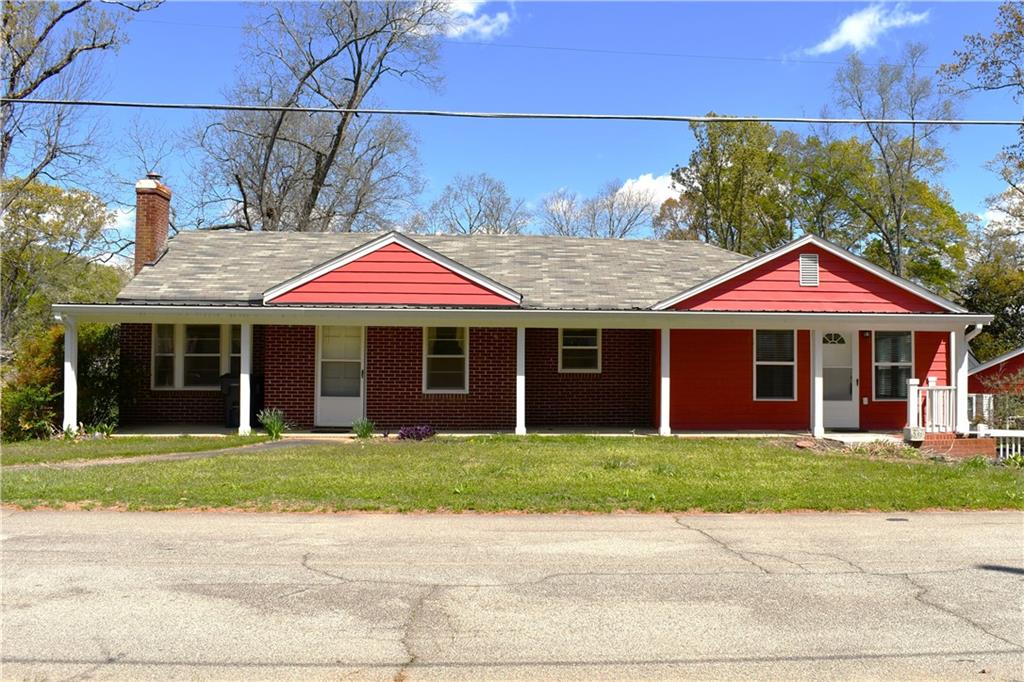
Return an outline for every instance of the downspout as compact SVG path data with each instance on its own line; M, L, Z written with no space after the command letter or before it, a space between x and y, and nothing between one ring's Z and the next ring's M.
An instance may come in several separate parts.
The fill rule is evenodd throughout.
M965 339L968 343L979 334L980 334L983 329L983 324L978 323L978 324L969 325L965 334Z

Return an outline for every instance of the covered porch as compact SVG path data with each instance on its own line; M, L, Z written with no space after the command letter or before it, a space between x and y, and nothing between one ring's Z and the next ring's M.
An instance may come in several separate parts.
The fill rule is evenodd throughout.
M322 426L319 411L323 377L359 386L359 409L351 414L376 421L387 431L408 424L435 424L439 431L457 433L657 433L661 435L809 435L824 439L834 429L891 434L910 424L909 394L886 387L885 398L876 391L875 376L889 382L915 380L947 386L949 425L955 433L968 433L967 342L986 317L967 314L766 313L693 311L558 311L511 309L441 309L280 306L67 305L56 307L65 329L64 427L77 428L77 327L88 322L120 323L150 330L153 325L197 325L231 330L219 337L221 353L208 361L210 373L227 369L238 374L238 433L250 433L258 376L264 384L263 405L310 417L295 432L310 433ZM426 341L430 329L465 329L466 348L452 357L464 358L465 385L434 392L428 387ZM563 371L564 330L594 330L604 337L596 348L602 367L591 375ZM182 371L174 365L171 388L154 392L154 336L149 336L148 356L135 357L134 364L148 364L149 395L175 396L178 404L214 403L220 388L192 388L176 384ZM362 330L357 357L324 357L323 329L339 327ZM124 429L157 431L181 424L208 432L225 430L217 414L207 423L166 414L154 423L141 419ZM876 357L877 341L889 333L909 333L909 356ZM843 336L851 352L848 363L835 360L836 335ZM856 413L855 422L836 422L836 396L844 397L847 418ZM763 339L794 339L758 356ZM553 407L574 399L583 407L554 412ZM613 353L620 364L616 382L610 382ZM584 334L577 348L591 348ZM440 376L447 361L436 364Z

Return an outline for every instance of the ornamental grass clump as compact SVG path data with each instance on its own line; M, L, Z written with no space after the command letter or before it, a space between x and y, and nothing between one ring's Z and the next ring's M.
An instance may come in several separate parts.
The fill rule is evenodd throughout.
M414 440L419 441L428 439L433 437L436 433L433 427L426 425L410 426L402 427L398 433L399 440Z
M358 439L367 439L372 438L376 428L375 424L372 420L364 419L356 420L352 425L352 430Z
M284 413L278 408L268 408L260 411L257 415L257 419L266 431L271 440L278 440L282 438L283 433L293 427L286 419Z

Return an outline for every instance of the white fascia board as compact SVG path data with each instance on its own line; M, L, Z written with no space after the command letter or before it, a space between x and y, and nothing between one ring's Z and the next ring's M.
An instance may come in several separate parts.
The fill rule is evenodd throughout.
M150 322L198 323L205 322L303 325L430 326L523 327L557 328L562 327L585 327L635 329L744 329L759 328L790 329L830 328L907 331L952 331L970 324L986 324L992 320L992 315L935 313L929 314L800 313L786 312L652 311L648 310L533 310L517 308L387 308L357 307L269 306L118 304L58 304L53 306L55 315L72 315L78 322Z
M893 274L871 262L813 234L807 234L779 248L764 254L724 273L652 306L652 310L665 310L681 302L806 245L811 244L874 274L911 293L927 300L952 313L967 313L966 309L908 280Z
M992 359L969 370L968 375L972 375L978 372L983 371L1014 358L1024 353L1024 346L1011 351Z
M389 245L395 243L517 304L521 303L522 295L515 291L431 249L400 233L392 231L277 285L265 292L263 296L263 303L268 304L278 297L321 276Z

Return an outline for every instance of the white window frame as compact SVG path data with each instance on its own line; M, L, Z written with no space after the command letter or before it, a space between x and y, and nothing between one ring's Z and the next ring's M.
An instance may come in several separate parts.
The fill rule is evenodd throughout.
M179 385L178 372L179 364L177 358L177 351L180 344L178 339L179 325L174 324L154 323L151 327L150 379L150 386L151 390L174 390ZM170 386L158 385L155 384L155 371L156 357L172 357L172 381ZM170 353L157 353L157 335L156 330L157 326L170 326L172 329L172 349Z
M916 334L910 330L881 330L892 333L905 333L910 335L910 359L909 363L905 363L877 362L875 350L877 330L872 330L871 335L871 367L872 401L877 402L906 402L906 397L901 398L897 397L878 397L877 392L877 386L876 367L880 366L895 367L910 365L910 378L915 377L915 340Z
M597 368L563 368L563 353L565 349L563 341L563 333L565 328L559 328L558 333L558 373L565 373L598 374L602 372L602 329L596 328L596 334ZM575 329L588 330L595 328L580 327L570 327L567 329ZM590 349L594 346L581 347L575 346L569 348L576 349Z
M174 329L173 374L173 386L155 386L156 330L157 323L152 323L151 328L150 373L150 389L154 391L197 391L204 392L220 391L220 384L205 386L184 386L185 324L177 323L172 325ZM220 324L220 344L219 348L220 362L220 374L229 373L231 356L230 339L232 324Z
M422 354L421 358L422 370L422 394L469 394L470 372L470 328L451 325L435 325L430 327L422 327ZM427 374L428 358L454 358L460 356L448 355L428 355L428 340L430 328L443 328L446 327L462 328L464 330L465 346L463 355L464 365L464 385L462 389L430 389L427 385Z
M799 399L798 364L799 351L798 342L799 338L796 329L790 330L768 329L754 329L752 335L752 357L753 361L752 378L752 394L754 402L795 402ZM772 366L791 366L793 377L793 396L789 398L759 398L757 388L757 369L759 365ZM758 361L757 356L757 335L759 331L791 331L793 338L793 358L792 362L784 361Z

